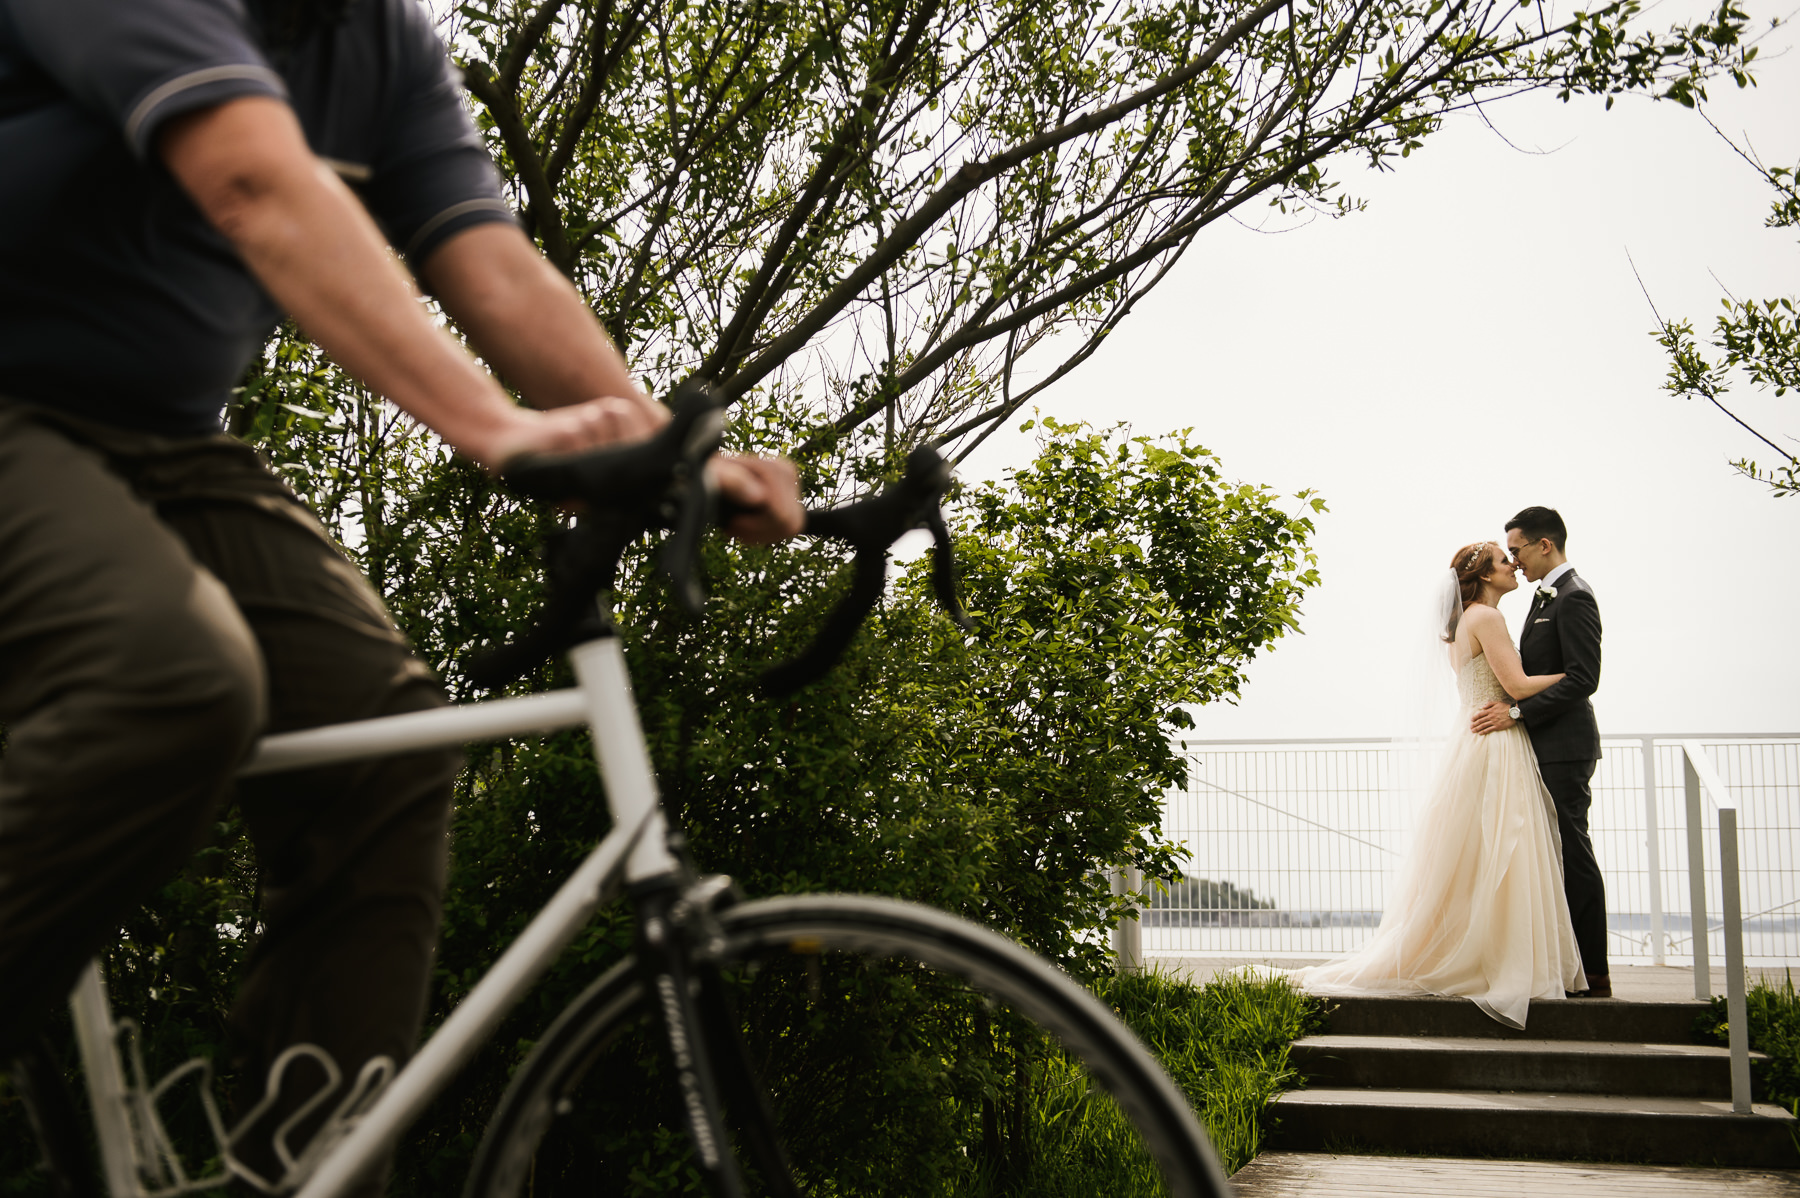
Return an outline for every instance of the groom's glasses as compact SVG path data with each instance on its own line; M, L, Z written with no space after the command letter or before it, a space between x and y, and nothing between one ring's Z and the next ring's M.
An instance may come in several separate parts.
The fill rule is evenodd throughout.
M1513 562L1522 566L1522 560L1520 556L1524 549L1532 547L1534 543L1528 543L1525 545L1508 549L1508 555Z

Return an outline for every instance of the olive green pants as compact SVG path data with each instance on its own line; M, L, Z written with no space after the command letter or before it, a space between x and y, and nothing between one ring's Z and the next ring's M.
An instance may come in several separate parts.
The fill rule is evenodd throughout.
M0 721L8 736L0 767L0 1063L66 995L84 962L105 948L126 912L179 869L235 794L251 833L259 872L261 927L230 1020L241 1107L259 1098L268 1065L290 1043L323 1046L351 1078L370 1056L409 1057L423 1018L447 868L449 787L460 758L443 752L233 782L233 775L258 735L442 705L440 689L388 618L378 597L311 516L247 446L228 437L166 438L73 420L0 399ZM250 1148L247 1158L265 1172L266 1154Z

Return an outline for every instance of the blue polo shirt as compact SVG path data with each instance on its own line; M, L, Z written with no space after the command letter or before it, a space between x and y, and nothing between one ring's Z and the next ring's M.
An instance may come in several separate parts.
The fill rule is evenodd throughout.
M0 394L117 425L176 435L217 431L222 406L281 314L226 241L207 223L154 153L157 133L171 117L242 96L273 96L291 103L313 150L355 189L395 247L416 264L454 233L477 223L513 220L492 165L461 103L459 86L426 10L415 0L351 0L296 40L264 37L261 21L293 6L272 0L159 0L0 0Z

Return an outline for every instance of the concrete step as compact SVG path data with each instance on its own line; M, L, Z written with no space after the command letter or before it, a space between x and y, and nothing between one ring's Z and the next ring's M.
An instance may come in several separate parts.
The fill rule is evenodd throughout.
M1705 1098L1730 1101L1729 1050L1715 1046L1536 1039L1490 1039L1452 1037L1332 1035L1307 1037L1293 1043L1290 1061L1314 1086L1406 1089L1524 1091Z
M1729 1101L1668 1097L1649 1097L1512 1091L1376 1090L1317 1087L1284 1093L1272 1107L1274 1127L1270 1147L1288 1151L1365 1151L1574 1160L1622 1160L1659 1164L1713 1164L1744 1168L1792 1168L1800 1165L1793 1137L1796 1119L1782 1107L1758 1103L1750 1115L1732 1115Z
M1532 1003L1524 1031L1508 1028L1486 1015L1470 1001L1458 998L1422 997L1357 997L1327 997L1328 1032L1337 1035L1458 1037L1526 1040L1530 1039L1688 1044L1694 1043L1693 1023L1708 1007L1699 1001L1645 1002L1602 999L1572 999Z

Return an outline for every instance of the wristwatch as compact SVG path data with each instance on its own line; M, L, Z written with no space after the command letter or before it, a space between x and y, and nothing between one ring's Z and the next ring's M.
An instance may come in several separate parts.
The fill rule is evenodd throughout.
M1518 705L1515 703L1508 708L1508 714L1511 719L1516 722L1520 722L1522 719L1521 711Z

